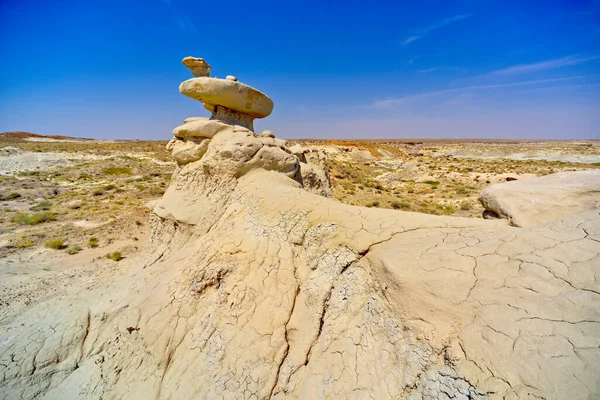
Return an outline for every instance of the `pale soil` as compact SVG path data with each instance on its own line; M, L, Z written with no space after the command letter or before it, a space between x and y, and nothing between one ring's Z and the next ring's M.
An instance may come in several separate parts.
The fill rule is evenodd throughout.
M384 208L391 208L442 215L452 215L468 217L480 217L484 209L478 201L479 192L488 185L503 182L510 178L522 179L545 175L557 172L593 169L600 167L600 141L574 142L570 141L528 142L502 141L473 142L441 141L430 140L423 142L389 141L332 141L298 140L301 145L325 150L327 156L334 196L346 204Z
M124 257L130 256L127 243L141 241L147 235L147 216L149 211L145 205L147 201L161 197L169 183L174 166L162 142L103 143L94 142L38 142L12 141L0 149L0 176L0 204L0 264L16 262L10 255L33 254L30 250L43 250L38 259L51 260L47 255L54 254L66 255L66 259L76 259L82 254L101 256L113 251L121 251ZM64 240L63 250L44 249L44 243L52 239ZM49 221L36 223L26 219L38 215L50 215ZM67 255L66 251L77 245L81 250L74 255ZM89 248L88 243L91 237L97 238L97 248Z

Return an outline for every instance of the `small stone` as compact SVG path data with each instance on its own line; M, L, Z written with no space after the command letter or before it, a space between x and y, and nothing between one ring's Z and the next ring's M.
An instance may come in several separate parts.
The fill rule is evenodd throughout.
M226 80L234 81L238 81L237 77L231 75L227 75L229 76L226 76Z
M260 135L260 136L265 137L275 138L275 136L272 131L268 130L264 130Z
M210 76L210 72L212 68L203 58L199 58L188 56L183 59L182 62L192 73L195 77L206 77Z

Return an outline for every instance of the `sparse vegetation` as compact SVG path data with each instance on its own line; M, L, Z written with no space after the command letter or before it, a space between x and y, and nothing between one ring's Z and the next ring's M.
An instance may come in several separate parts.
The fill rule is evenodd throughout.
M393 201L391 204L392 208L397 209L401 209L405 210L410 209L410 203L406 201Z
M108 167L103 169L103 171L102 171L104 175L114 176L123 175L131 175L132 173L131 169L126 167Z
M18 248L28 248L34 246L35 243L34 242L31 238L24 236L21 235L17 241L16 240L15 247Z
M98 247L98 240L97 238L92 236L92 237L89 238L88 243L88 247L90 248L94 248Z
M21 194L20 194L16 192L12 192L12 193L5 195L0 196L0 201L4 201L13 200L21 197Z
M35 225L46 222L51 221L56 220L55 215L49 212L45 212L30 214L22 212L18 212L11 221L21 225Z
M119 251L115 251L110 253L109 253L105 256L108 258L116 262L120 261L123 257L121 252Z
M59 250L65 248L64 240L59 238L55 238L57 239L51 239L47 241L44 243L44 247L52 249Z
M69 255L73 255L76 254L82 250L82 248L78 245L71 245L66 251Z
M52 205L52 203L48 201L43 201L30 208L30 210L34 211L49 210Z

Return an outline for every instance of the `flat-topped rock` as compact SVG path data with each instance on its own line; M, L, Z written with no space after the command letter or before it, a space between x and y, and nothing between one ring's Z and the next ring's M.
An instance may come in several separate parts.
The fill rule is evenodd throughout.
M187 119L183 125L179 126L173 130L174 136L182 139L197 138L212 138L219 132L232 128L231 126L218 120L213 120L206 118L195 118L191 120Z
M507 218L513 226L528 227L558 219L568 215L591 210L600 210L600 170L588 170L586 171L563 172L529 179L521 179L493 185L487 187L480 193L480 201L486 210L493 212L503 218Z
M249 115L254 118L263 118L268 116L272 112L274 104L270 98L256 89L237 81L205 77L199 77L190 79L180 84L179 91L186 96L209 105L217 106L221 106L237 112Z

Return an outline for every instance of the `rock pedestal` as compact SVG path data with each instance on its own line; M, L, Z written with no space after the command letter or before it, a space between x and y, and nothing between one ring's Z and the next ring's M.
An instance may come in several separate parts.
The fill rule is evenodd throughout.
M196 77L183 82L179 88L180 92L186 96L204 103L205 108L212 113L211 119L217 119L232 125L240 125L253 131L253 119L267 117L272 112L274 104L270 98L258 90L239 82L236 77L230 75L225 79L214 78L209 76L211 68L203 58L186 57L182 62Z

